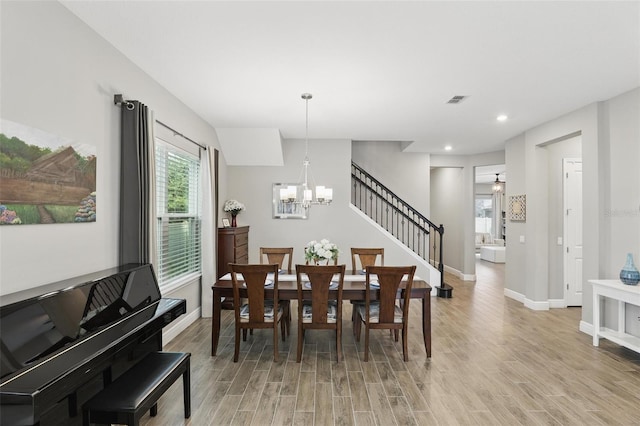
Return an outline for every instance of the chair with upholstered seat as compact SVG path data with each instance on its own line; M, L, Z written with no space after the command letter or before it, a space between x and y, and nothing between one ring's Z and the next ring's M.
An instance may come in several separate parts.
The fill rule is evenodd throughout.
M288 274L293 274L292 267L293 247L280 248L266 247L260 247L260 263L273 264L278 264L280 269L284 270ZM285 270L285 260L287 261L287 266Z
M351 248L352 269L355 273L360 270L365 270L369 266L375 266L379 258L380 259L379 266L384 266L384 248ZM359 260L360 268L357 267Z
M408 362L408 347L407 343L408 329L408 315L410 294L416 267L417 266L370 266L366 269L365 292L365 304L353 306L357 307L356 334L356 340L360 342L361 324L365 324L364 362L368 361L370 329L379 329L402 330L403 360ZM401 298L397 299L398 290L404 281L405 286L401 293ZM378 299L372 301L371 292L378 291ZM396 303L401 300L400 306Z
M285 338L285 321L281 321L288 316L288 305L280 302L278 296L278 264L265 265L261 264L230 264L234 298L235 330L235 343L234 362L238 362L240 342L240 330L243 330L243 341L246 341L247 330L260 329L273 329L274 362L278 360L278 323L280 324L283 342ZM240 287L246 287L247 303L241 305L240 292ZM265 288L273 287L273 299L265 300Z
M384 266L384 248L356 248L352 247L351 250L352 270L354 274L360 273L364 273L369 266L375 266L379 258L379 266ZM357 307L363 303L360 301L355 301L351 300L352 308L352 315L353 331L355 336L355 324ZM359 263L360 268L357 267Z
M305 330L310 329L335 329L336 339L337 362L341 361L342 353L341 341L342 335L342 306L345 265L296 265L298 304L298 331L297 362L301 362ZM336 290L336 298L329 299L329 290ZM311 289L311 297L303 297L303 291Z
M288 274L293 274L292 266L293 252L293 247L284 247L280 248L270 247L260 247L260 264L277 264L280 269ZM286 332L287 336L290 335L290 328L291 322L290 309L287 309L288 315L286 319ZM290 305L288 300L283 302ZM287 266L285 267L285 261Z

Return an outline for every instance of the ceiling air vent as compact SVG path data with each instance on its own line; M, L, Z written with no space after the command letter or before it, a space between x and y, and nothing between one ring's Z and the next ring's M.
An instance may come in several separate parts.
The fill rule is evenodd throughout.
M449 104L457 104L463 101L467 96L461 95L458 95L454 96L446 102Z

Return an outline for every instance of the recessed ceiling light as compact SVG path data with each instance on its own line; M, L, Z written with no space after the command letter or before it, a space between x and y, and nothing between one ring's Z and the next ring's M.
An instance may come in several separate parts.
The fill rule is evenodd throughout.
M452 146L451 145L447 145L444 147L445 151L450 151L452 150Z
M507 120L508 118L508 116L504 114L500 114L502 115L498 115L496 119L497 119L497 121L503 122Z

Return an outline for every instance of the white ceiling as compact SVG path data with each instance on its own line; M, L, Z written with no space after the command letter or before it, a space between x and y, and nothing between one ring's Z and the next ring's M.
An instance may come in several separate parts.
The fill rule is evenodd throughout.
M475 183L483 183L481 184L495 183L496 178L496 174L501 182L506 182L506 168L504 164L498 164L500 165L481 166L475 167Z
M407 151L444 154L444 145L452 145L451 154L471 154L504 149L504 141L534 126L594 102L607 99L640 85L640 2L622 2L511 2L353 1L331 2L286 1L282 2L158 1L61 1L64 5L214 127L278 129L283 138L305 138L305 106L300 94L308 91L314 95L309 104L309 138L410 141ZM469 97L455 106L445 102L456 94ZM495 118L499 114L508 114L509 120L500 124ZM124 93L134 100L137 93Z

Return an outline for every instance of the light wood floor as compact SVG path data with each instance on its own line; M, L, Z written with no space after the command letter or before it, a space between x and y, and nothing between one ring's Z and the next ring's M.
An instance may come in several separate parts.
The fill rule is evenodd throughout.
M410 362L402 363L400 343L396 343L383 331L373 333L370 363L363 362L362 346L354 341L350 320L350 303L345 303L343 336L344 362L335 363L335 335L329 331L307 332L302 364L295 363L296 339L295 317L291 337L280 347L280 362L273 363L270 331L258 330L241 347L240 363L233 363L233 320L231 311L224 311L219 356L210 357L210 319L200 319L166 346L166 350L192 352L192 417L188 421L183 418L181 379L160 399L158 417L144 416L143 425L226 425L230 424L281 425L293 424L308 425L412 425L515 425L519 424L606 425L640 425L640 355L603 340L599 349L592 346L590 337L578 330L581 313L579 308L533 311L503 295L504 266L478 260L477 283L462 282L450 276L446 280L454 286L453 299L432 298L433 357L426 358L419 325L420 306L412 306L412 329L410 335Z

